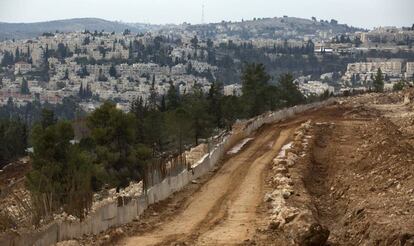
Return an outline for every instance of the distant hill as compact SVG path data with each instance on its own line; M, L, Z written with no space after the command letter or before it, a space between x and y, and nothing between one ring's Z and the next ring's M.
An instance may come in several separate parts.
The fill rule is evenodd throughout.
M119 33L129 28L133 33L144 32L154 30L165 30L170 31L176 29L186 29L190 31L195 31L200 37L213 37L224 33L230 36L237 36L241 38L248 39L253 37L270 38L290 38L301 37L305 35L314 35L320 32L330 32L336 34L359 31L364 29L347 26L349 25L328 21L317 21L308 19L284 16L286 17L264 18L239 22L226 22L197 25L190 25L186 24L180 25L155 25L136 23L126 23L94 18L81 18L62 20L32 23L8 23L0 22L0 40L11 39L21 39L32 38L40 35L45 32L54 32L57 30L61 32L66 32L81 31L86 29L90 31L99 31L104 30L110 32L114 31Z
M32 38L40 35L45 32L54 32L57 30L61 32L69 32L87 30L93 31L96 30L104 30L110 32L114 31L119 32L129 29L133 32L142 32L148 30L149 25L143 24L130 24L119 22L111 21L95 18L78 18L74 19L60 20L53 21L30 23L8 23L0 22L0 40L11 39L13 38L20 39Z
M231 36L237 36L243 39L248 39L253 37L258 38L300 38L309 35L317 35L321 33L337 34L350 33L361 31L364 29L349 26L345 24L340 24L335 20L331 21L306 19L302 18L290 17L284 16L286 17L262 18L239 22L228 22L214 23L203 25L191 25L187 26L188 30L197 32L197 34L203 37L213 37L217 35L224 34Z

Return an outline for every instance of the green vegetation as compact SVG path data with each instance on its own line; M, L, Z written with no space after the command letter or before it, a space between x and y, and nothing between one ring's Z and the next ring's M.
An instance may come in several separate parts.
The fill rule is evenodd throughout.
M38 214L38 218L48 216L62 208L68 213L76 216L81 219L87 215L91 205L93 192L101 189L105 186L120 188L127 186L129 182L144 179L154 163L160 163L164 156L176 156L192 146L213 135L219 129L230 128L236 119L253 117L267 111L307 102L294 83L291 75L281 76L277 85L270 84L271 79L262 64L246 64L242 74L243 88L243 97L225 96L221 93L221 84L215 82L207 94L203 93L199 87L194 87L192 93L181 95L172 83L166 97L160 97L153 89L147 104L140 97L131 103L130 113L126 113L117 109L114 103L106 102L86 118L82 135L76 139L72 125L68 121L56 120L52 111L44 110L41 118L32 131L31 140L34 150L32 155L33 169L28 175L27 183L33 197Z
M24 78L22 79L21 94L28 95L30 94L29 86L28 85L28 81Z
M245 102L244 108L247 110L245 116L252 117L258 114L261 114L269 110L274 110L281 107L287 107L303 103L305 102L305 98L294 83L294 77L290 74L285 74L280 77L277 85L273 85L269 84L270 76L266 73L263 65L259 64L247 64L242 75L243 89L243 95L241 99Z
M56 114L56 118L63 120L73 120L77 117L81 117L84 113L79 107L76 100L74 98L68 97L69 98L64 98L62 104L53 105L46 103L42 105L37 101L21 106L14 103L12 98L9 99L6 105L0 107L0 168L5 165L14 160L25 155L25 151L27 147L28 134L36 122L42 122L43 125L47 125L55 123L56 119L54 117ZM48 119L49 123L44 121Z
M80 99L87 99L92 98L93 94L91 89L89 83L87 85L85 89L82 82L81 84L78 95Z
M9 162L15 159L24 155L27 147L27 139L28 131L26 125L22 120L18 119L7 119L3 120L0 120L0 169Z
M373 86L374 84L374 88L376 92L383 92L384 90L384 78L382 72L380 68L378 68L377 73L374 79Z
M27 186L31 192L33 204L36 211L35 223L43 217L51 216L53 212L58 211L63 208L65 212L76 216L81 219L85 217L91 206L93 193L91 184L91 179L95 171L90 154L80 148L78 144L73 144L70 142L74 137L74 131L70 123L65 121L60 121L55 123L49 122L51 119L44 119L43 123L52 123L50 124L38 124L33 128L31 139L33 146L34 152L31 156L32 164L32 170L27 176Z
M109 74L111 77L115 77L116 78L117 77L117 73L116 69L114 65L111 65L110 69L109 70Z
M402 81L401 81L397 82L397 83L393 85L393 91L400 91L404 89L405 83Z
M246 104L247 116L252 117L258 113L260 114L266 110L266 98L269 85L268 84L270 76L266 74L264 66L261 64L247 64L242 75L243 94Z
M3 57L3 59L1 61L1 66L4 67L11 65L13 65L15 60L12 52L5 51Z
M38 101L30 102L25 105L19 106L14 102L13 98L9 98L9 99L6 105L0 107L0 119L9 120L19 120L19 119L25 123L29 129L37 122L41 121L42 109L48 109L52 110L55 114L56 118L66 120L72 120L85 114L80 107L78 103L80 102L78 98L72 97L67 97L63 99L61 104L52 104L46 103L42 104Z
M279 84L278 89L279 87L279 94L282 101L283 99L283 106L287 106L288 107L300 104L305 102L305 98L294 83L294 79L292 75L290 74L285 74L280 77Z
M144 152L136 139L136 119L134 115L125 113L117 109L113 103L105 102L101 107L93 112L87 119L87 125L91 133L89 138L83 139L82 143L86 142L87 149L91 150L95 157L95 163L105 170L109 183L117 187L124 187L128 185L130 181L139 179L143 163L140 163L143 157L136 154Z

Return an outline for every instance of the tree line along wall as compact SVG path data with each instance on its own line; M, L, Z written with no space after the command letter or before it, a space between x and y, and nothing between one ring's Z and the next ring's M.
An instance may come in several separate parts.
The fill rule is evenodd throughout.
M230 148L265 124L277 122L291 118L296 114L304 112L308 110L321 108L333 103L334 99L332 98L326 101L292 107L277 111L264 114L246 121L241 122L242 129L236 132L232 132L228 135L197 163L193 166L192 170L185 170L175 176L170 176L166 178L161 182L151 187L139 197L122 197L117 201L104 205L92 213L83 222L55 221L43 227L36 231L30 231L17 233L7 233L0 236L0 245L18 246L21 245L51 245L61 241L68 240L81 237L88 234L97 234L106 230L111 227L118 226L128 223L143 213L148 206L165 199L174 193L179 191L191 181L200 177L209 172L220 160Z

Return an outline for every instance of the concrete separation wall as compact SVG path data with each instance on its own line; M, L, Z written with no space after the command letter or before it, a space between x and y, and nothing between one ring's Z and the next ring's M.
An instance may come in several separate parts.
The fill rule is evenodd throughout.
M222 142L214 146L213 150L194 165L191 171L184 170L176 176L166 178L161 182L149 188L147 192L138 197L134 197L131 199L125 199L123 206L118 206L118 201L105 205L89 215L85 221L81 222L56 221L36 231L32 231L16 233L9 233L0 235L0 245L18 246L19 245L50 245L62 241L81 237L86 234L97 234L106 230L111 227L118 226L128 223L142 214L149 205L158 202L167 198L175 192L179 191L190 182L208 173L220 161L230 148L265 124L270 123L277 122L288 119L299 113L312 109L317 109L332 104L335 99L330 99L326 101L293 107L274 112L267 113L246 121L241 122L243 126L242 130L237 133L233 132L226 136Z

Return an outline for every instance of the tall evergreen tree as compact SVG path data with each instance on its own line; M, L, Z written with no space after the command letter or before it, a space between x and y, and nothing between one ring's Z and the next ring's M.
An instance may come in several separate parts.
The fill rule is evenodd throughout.
M145 143L144 136L144 131L145 133L144 125L144 121L147 116L148 112L148 110L141 96L132 101L130 108L130 112L135 115L136 119L136 136L137 142L141 143Z
M170 110L175 110L180 104L180 99L179 94L177 89L174 85L172 81L170 81L170 86L167 92L167 109Z
M50 126L54 125L57 121L57 120L55 117L54 111L46 108L44 108L41 113L41 117L40 126L44 129L45 129Z
M29 86L28 85L28 81L23 77L22 81L21 90L21 94L28 95L30 94Z
M194 49L197 49L198 47L198 45L199 41L197 36L195 36L191 39L191 43Z
M83 83L81 83L78 94L81 99L84 99L85 95L84 97L84 92Z
M212 119L211 116L207 110L208 108L208 103L201 89L197 88L193 88L193 93L188 96L184 104L186 110L190 116L189 120L191 123L191 127L195 142L195 146L199 144L199 139L208 136L210 132Z
M78 71L78 75L82 78L83 78L90 75L87 69L86 65L82 65L80 70Z
M163 151L163 139L165 134L164 115L158 110L149 110L144 120L144 126L143 124L144 134L144 141L147 145L148 146L152 148L152 155L155 157L157 153L159 153Z
M213 117L214 125L218 128L222 127L222 109L221 100L223 96L222 93L222 86L223 85L218 82L213 82L210 88L207 99L208 99L208 110L209 114Z
M149 105L149 109L152 110L156 110L158 109L157 102L157 95L158 97L157 91L155 87L155 74L153 77L152 83L150 88Z
M294 83L294 79L292 75L290 74L285 74L280 77L278 86L280 94L281 100L283 100L286 106L290 107L305 102L305 98L298 88L296 84Z
M20 54L19 48L16 48L15 53L15 61L20 61L20 57L21 59Z
M167 126L170 133L173 137L175 143L179 153L183 153L184 149L184 144L186 140L190 137L191 130L191 126L190 115L184 108L180 107L170 112L167 115Z
M252 117L259 114L263 113L266 109L266 103L265 96L266 90L270 76L266 73L265 68L263 64L256 64L252 63L245 66L242 75L242 86L243 96L246 106L246 110L249 117Z
M15 60L13 55L12 52L5 51L4 56L3 54L3 58L1 62L1 66L6 66L13 65Z
M32 140L34 151L31 156L32 162L32 169L27 176L27 185L32 194L32 200L35 210L39 212L41 216L49 216L53 213L63 208L65 212L76 216L82 220L87 214L91 207L93 194L91 186L92 177L94 172L91 159L87 153L80 150L77 145L73 145L69 142L74 138L74 130L69 122L58 122L45 127L39 125L35 126L32 132Z
M117 72L115 66L112 64L109 70L109 74L111 77L115 77L116 79L117 75Z
M163 95L161 101L160 110L161 112L165 112L167 109L165 97L165 95Z
M28 139L27 127L24 121L19 118L15 119L6 119L0 120L0 168L17 158L21 157L25 155L25 151L27 147L27 137Z
M95 146L94 153L97 157L96 164L104 168L109 178L108 182L117 187L124 187L129 184L130 181L138 179L140 175L139 171L139 162L137 161L136 148L136 119L133 114L127 114L117 109L115 104L110 102L105 102L102 106L93 112L87 119L87 124L91 132L91 138Z
M373 82L374 88L376 92L383 92L384 90L384 77L382 72L380 68L378 68L377 73L375 77Z
M66 69L64 75L65 76L61 79L64 80L68 80L69 78L69 73L68 69Z

